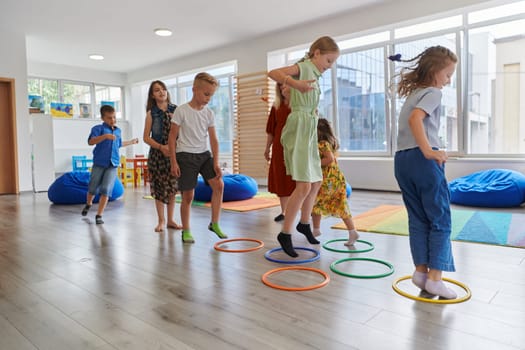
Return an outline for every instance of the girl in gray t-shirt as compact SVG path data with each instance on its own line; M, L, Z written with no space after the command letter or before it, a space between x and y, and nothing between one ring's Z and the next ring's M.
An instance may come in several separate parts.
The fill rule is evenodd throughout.
M413 283L421 289L446 299L456 299L456 293L445 285L442 279L442 271L455 271L450 239L451 230L450 197L448 186L444 171L444 164L448 158L446 152L438 149L442 146L438 137L441 103L441 89L450 82L457 60L456 55L443 46L434 46L427 49L415 58L408 60L401 60L399 54L388 58L397 61L410 62L414 64L401 70L397 88L398 94L406 99L399 116L397 146L395 157L395 176L400 188L408 214L410 247L415 268L412 278Z

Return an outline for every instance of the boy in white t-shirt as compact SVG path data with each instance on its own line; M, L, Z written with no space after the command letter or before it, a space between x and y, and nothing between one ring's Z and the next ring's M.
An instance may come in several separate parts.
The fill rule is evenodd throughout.
M169 134L168 143L170 151L171 173L178 178L178 186L182 194L181 213L182 229L182 239L184 243L195 243L190 231L190 211L199 172L212 189L211 205L212 209L212 216L208 229L213 232L222 240L228 236L222 232L218 224L223 196L224 185L222 177L222 173L219 163L219 145L214 124L214 114L207 106L218 86L217 80L208 73L202 72L195 76L192 89L193 93L191 101L180 106L175 110L172 120L172 126ZM211 148L211 154L208 148L208 135Z

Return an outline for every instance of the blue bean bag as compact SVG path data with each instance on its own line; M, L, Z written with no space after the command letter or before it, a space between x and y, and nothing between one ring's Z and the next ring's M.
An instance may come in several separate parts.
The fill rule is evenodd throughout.
M493 207L497 208L518 206L525 201L525 175L513 170L503 169L491 169L473 173L469 175L458 178L449 183L449 187L451 194L451 202L457 204L481 207Z
M83 171L73 171L64 174L55 180L48 190L48 199L55 204L81 204L86 203L86 198L88 190L88 186L91 173ZM116 178L113 188L112 193L109 198L109 202L121 198L124 192L124 188L120 180ZM99 199L99 194L97 194L92 202L98 203Z
M346 186L346 197L349 198L351 194L352 190L351 186L347 181Z
M235 201L248 199L253 197L258 192L258 186L255 180L247 175L239 174L226 174L228 175L223 175L224 187L223 201ZM210 186L206 184L203 178L199 175L197 185L195 189L194 200L198 201L207 202L211 200L212 191Z

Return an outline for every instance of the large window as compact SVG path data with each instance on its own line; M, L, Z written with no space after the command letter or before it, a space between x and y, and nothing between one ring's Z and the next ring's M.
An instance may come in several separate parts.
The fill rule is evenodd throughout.
M350 152L387 152L387 124L385 102L385 52L384 47L370 49L342 54L338 59L336 68L337 82L337 112L338 117L337 128L340 141L340 150Z
M392 84L403 63L387 61L387 55L400 53L403 58L413 58L429 46L440 45L447 47L457 54L459 60L451 84L443 88L441 119L439 135L443 147L457 156L482 156L499 155L516 156L525 153L525 83L525 0L474 11L461 11L450 16L425 20L405 26L394 25L389 29L361 36L352 36L337 41L342 52L332 72L325 72L320 82L322 88L319 113L331 120L340 140L342 155L384 156L394 154L397 134L397 117L403 101L399 99ZM304 55L307 46L269 54L269 69L275 68L278 62L292 64Z
M102 104L107 104L111 105L115 108L117 119L123 118L123 114L122 87L118 86L95 85L94 83L34 78L28 78L28 94L40 96L44 106L44 113L50 114L50 103L57 102L71 104L73 109L73 118L100 118L99 111Z
M42 97L41 102L44 107L44 113L50 114L50 103L55 101L59 101L59 96L58 81L56 80L41 79L33 78L28 78L28 95L34 95ZM33 107L39 107L38 105Z
M524 73L525 67L525 39L523 35L525 24L525 19L480 27L469 31L468 44L468 55L470 66L467 79L469 83L467 99L468 111L466 116L468 135L467 152L474 154L523 154L525 150L525 112L522 101L525 97Z
M103 104L110 104L114 107L116 111L116 115L117 119L122 117L122 109L123 104L122 97L122 89L119 87L111 86L95 85L95 96L96 112L98 112Z
M457 152L458 148L459 122L458 124L457 83L456 85L457 74L453 74L451 83L442 89L441 114L439 137L441 141L441 147L445 149L449 152ZM443 35L440 36L402 43L394 46L394 51L406 58L411 58L415 57L423 51L427 47L439 45L449 48L451 51L456 52L456 48L455 35ZM400 100L396 93L396 100L395 104L396 108L396 126L398 116L404 100ZM400 66L408 65L404 63L397 65ZM397 72L400 67L396 67Z
M192 87L194 78L197 73L201 71L206 71L217 79L219 83L218 87L208 106L215 113L215 127L219 143L220 159L227 162L232 159L233 143L233 77L236 71L236 67L232 64L216 67L208 69L204 69L181 75L168 79L163 80L166 84L171 97L172 102L178 105L188 102L192 97Z

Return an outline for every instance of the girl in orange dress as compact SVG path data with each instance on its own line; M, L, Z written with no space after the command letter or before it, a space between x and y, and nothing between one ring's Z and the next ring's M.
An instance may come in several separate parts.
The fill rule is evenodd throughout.
M346 196L346 180L344 175L338 165L336 157L336 152L338 148L338 142L330 125L328 119L320 118L318 121L318 145L323 176L323 181L320 189L317 195L315 204L312 211L313 233L316 236L320 235L320 224L322 215L329 215L339 217L343 220L348 230L348 241L344 244L351 247L359 237L354 225Z

